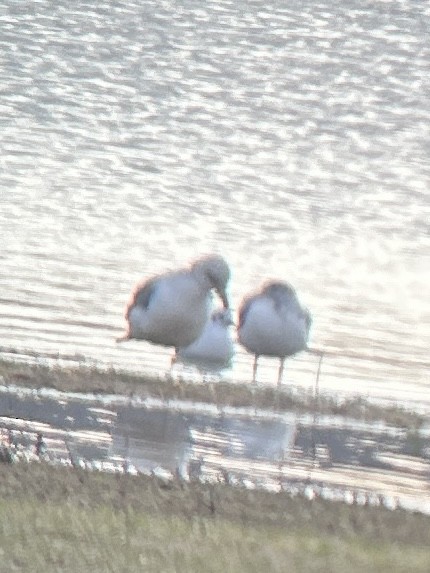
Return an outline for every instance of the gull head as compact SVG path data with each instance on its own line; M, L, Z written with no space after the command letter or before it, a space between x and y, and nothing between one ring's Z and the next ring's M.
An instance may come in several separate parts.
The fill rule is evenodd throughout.
M262 292L266 295L271 297L276 300L281 300L296 299L296 293L293 287L286 282L280 281L269 281L263 286Z
M275 306L278 310L282 308L295 308L300 310L300 306L295 289L288 283L283 281L270 281L262 288L262 294L272 299Z
M229 303L227 295L227 285L230 278L230 269L224 258L218 255L208 255L210 256L203 257L194 262L192 266L193 271L206 285L208 289L213 288L219 295L225 309L229 309Z
M232 317L231 309L220 309L213 312L211 316L212 323L218 324L225 328L234 325L234 321Z

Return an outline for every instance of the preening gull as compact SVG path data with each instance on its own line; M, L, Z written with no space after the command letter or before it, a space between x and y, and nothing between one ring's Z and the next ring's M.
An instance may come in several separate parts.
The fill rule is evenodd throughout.
M197 366L200 370L218 372L226 368L230 367L234 353L234 345L230 326L234 324L233 323L230 310L223 309L214 311L205 326L199 338L186 347L178 349L174 359L175 362L189 363Z
M295 291L288 283L280 281L271 281L262 286L260 291L247 297L243 301L239 310L238 341L250 352L254 354L253 381L256 381L257 364L259 355L279 357L280 363L278 378L278 385L281 383L285 358L293 355L307 348L311 321L309 310L301 306Z
M187 346L196 340L201 333L207 321L210 311L212 288L218 293L226 310L229 306L226 290L230 275L230 270L228 264L220 255L208 255L197 260L187 268L155 276L137 285L133 292L125 314L127 325L126 334L119 340L136 339L146 340L156 344L178 348Z

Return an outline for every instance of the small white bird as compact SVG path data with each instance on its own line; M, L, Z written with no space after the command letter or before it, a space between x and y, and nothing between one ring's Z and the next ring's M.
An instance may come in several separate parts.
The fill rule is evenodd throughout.
M278 376L278 385L281 383L285 358L293 355L307 348L310 328L312 320L309 310L301 306L295 291L288 283L279 281L271 281L262 286L260 291L247 297L243 301L239 310L238 340L248 351L254 354L253 377L253 383L256 379L257 365L259 355L271 356L280 358L280 364Z
M215 310L207 322L199 338L186 347L178 349L173 362L189 363L197 366L200 370L207 371L218 372L231 366L231 364L234 354L234 345L230 326L234 324L232 319L230 310Z
M209 317L212 288L218 293L225 309L229 307L228 297L226 291L230 275L230 270L228 265L222 257L217 255L210 255L201 258L196 261L188 268L155 276L144 282L137 285L133 292L125 314L127 325L126 334L119 340L136 339L143 339L158 345L172 346L176 349L187 346L196 340L201 333Z

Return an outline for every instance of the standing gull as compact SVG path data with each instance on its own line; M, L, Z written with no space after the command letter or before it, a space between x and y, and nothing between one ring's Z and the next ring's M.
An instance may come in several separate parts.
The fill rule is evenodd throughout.
M311 325L311 316L308 310L301 306L295 291L288 283L279 281L271 281L262 286L260 291L245 298L239 310L238 340L248 351L254 354L253 377L253 383L256 379L257 363L259 355L271 356L280 358L280 364L278 376L278 385L281 383L285 358L306 349Z
M142 339L156 344L178 348L187 346L199 337L209 316L212 288L218 293L225 309L229 307L226 290L230 275L229 266L221 256L210 255L197 260L188 268L179 270L155 276L136 286L126 310L127 332L120 340L135 339Z
M189 363L197 366L200 370L217 372L231 366L231 362L234 354L234 346L230 327L233 323L230 310L223 309L214 311L205 326L199 338L186 347L178 349L174 359L175 362Z

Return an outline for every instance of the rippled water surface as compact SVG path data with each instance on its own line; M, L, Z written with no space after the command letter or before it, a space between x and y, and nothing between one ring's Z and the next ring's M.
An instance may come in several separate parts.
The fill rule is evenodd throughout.
M313 345L328 350L321 379L323 387L430 405L428 378L430 335L429 269L430 43L430 9L427 2L403 1L218 1L41 1L33 3L0 2L0 198L1 267L0 280L0 344L4 348L80 355L102 364L141 370L163 370L169 365L170 353L139 342L119 347L113 341L123 328L123 309L132 285L141 278L186 262L198 254L214 251L225 254L233 269L231 296L236 309L242 296L269 276L290 280L314 315ZM286 381L312 385L316 368L311 356L293 360ZM239 351L232 377L250 379L251 358ZM268 360L261 378L274 382L276 364Z
M409 432L380 423L372 424L339 417L322 417L317 420L292 413L277 414L261 411L230 408L220 412L214 407L178 402L167 405L154 400L134 401L128 398L76 396L47 390L34 392L0 386L0 457L3 462L8 451L10 462L40 460L102 471L153 474L164 480L179 479L227 483L248 488L302 495L369 505L386 505L394 509L397 505L430 514L430 503L428 498L430 461L429 428Z

